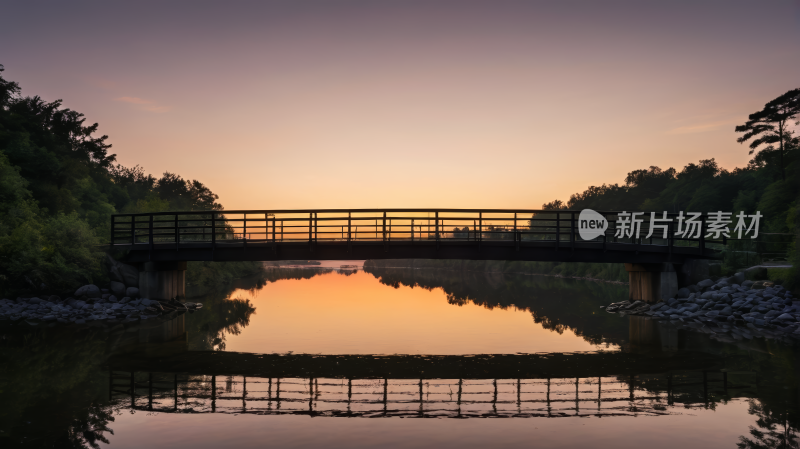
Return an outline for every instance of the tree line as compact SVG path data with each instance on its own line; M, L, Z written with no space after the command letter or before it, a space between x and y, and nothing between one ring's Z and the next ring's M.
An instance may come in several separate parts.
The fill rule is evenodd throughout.
M98 135L98 123L88 124L83 114L62 106L62 99L49 102L38 96L22 96L19 83L4 79L0 64L0 218L0 294L30 291L67 291L81 284L102 282L104 278L99 245L109 241L111 215L117 213L132 213L177 210L223 210L216 194L200 181L185 179L174 173L166 172L159 178L146 173L141 166L125 167L117 163L106 135Z

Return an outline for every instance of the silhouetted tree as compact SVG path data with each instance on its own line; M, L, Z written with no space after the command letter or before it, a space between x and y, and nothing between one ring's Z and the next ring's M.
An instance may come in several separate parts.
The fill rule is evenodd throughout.
M784 142L791 137L791 132L788 128L789 122L797 117L800 112L800 89L793 89L767 103L763 109L749 115L748 120L745 124L736 127L735 132L746 133L737 139L737 142L742 143L756 137L750 144L750 155L761 145L766 144L771 148L774 143L779 143L781 177L785 182L784 151Z

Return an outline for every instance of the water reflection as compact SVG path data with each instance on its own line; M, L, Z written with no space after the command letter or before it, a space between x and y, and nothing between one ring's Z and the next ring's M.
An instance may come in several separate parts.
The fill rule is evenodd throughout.
M628 337L626 323L598 312L602 301L627 297L627 287L615 284L582 281L545 276L535 276L497 272L473 272L460 270L399 268L368 267L364 269L383 284L396 288L403 286L431 290L440 288L446 293L448 303L461 306L471 303L490 309L503 309L514 308L529 311L535 322L544 328L560 334L570 330L591 344L599 345L624 344Z
M451 418L433 422L517 422L513 419L492 421L475 418L522 418L527 424L502 428L509 438L538 425L536 420L551 417L603 417L603 427L615 427L608 422L624 422L624 432L656 432L672 420L687 416L703 425L680 430L697 442L717 428L716 440L738 441L738 447L797 447L800 398L797 387L798 362L795 348L764 339L728 343L640 317L621 318L593 312L595 302L605 305L615 289L601 285L529 276L506 276L485 280L440 275L438 285L431 274L370 273L374 282L423 291L443 289L446 310L481 309L508 310L538 321L549 335L573 334L582 341L612 343L608 351L571 353L565 352L431 355L427 353L398 355L350 354L261 354L221 351L252 327L269 325L270 321L258 322L254 318L267 315L262 302L275 300L263 286L281 283L286 275L307 282L329 278L356 285L363 273L345 277L323 270L275 273L268 279L251 279L236 286L251 296L230 299L230 291L206 297L203 310L157 326L121 329L109 332L98 330L39 329L20 332L3 329L0 350L0 446L99 447L103 444L136 446L142 435L168 435L200 445L199 437L183 427L198 422L216 430L222 416L245 415L311 434L325 421L352 422L345 420L322 420L309 427L308 421L281 421L311 417L373 417L384 423L405 422L394 417ZM405 425L386 424L387 438L425 444ZM588 420L548 420L570 422L558 441L569 442ZM449 437L463 448L470 445L468 427ZM157 413L160 426L141 427L142 416ZM240 437L255 436L268 423L240 430ZM738 416L747 414L749 422L730 421L724 410L737 410ZM321 435L308 445L323 445L329 435ZM368 308L361 319L376 319ZM625 421L647 415L653 420ZM213 421L198 421L215 413ZM308 308L307 316L321 312Z

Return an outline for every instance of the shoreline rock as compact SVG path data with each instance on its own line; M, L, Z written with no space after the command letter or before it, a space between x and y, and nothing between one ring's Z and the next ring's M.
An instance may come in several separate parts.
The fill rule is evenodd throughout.
M693 330L711 334L723 341L743 339L751 339L757 337L786 339L791 341L800 340L800 303L795 305L796 298L781 286L765 280L756 281L748 280L745 272L741 272L729 277L716 280L706 279L679 290L675 297L653 304L649 304L642 301L621 301L603 307L607 312L641 316L650 319L670 322Z
M73 297L62 299L57 296L9 299L0 299L0 326L7 325L49 326L58 325L109 325L138 323L144 320L153 320L158 319L167 320L188 312L192 312L201 308L203 303L181 302L176 300L160 301L143 298L138 299L138 288L128 288L126 293L134 293L135 296L126 295L118 299L116 293L105 293L95 285L87 285L78 289Z

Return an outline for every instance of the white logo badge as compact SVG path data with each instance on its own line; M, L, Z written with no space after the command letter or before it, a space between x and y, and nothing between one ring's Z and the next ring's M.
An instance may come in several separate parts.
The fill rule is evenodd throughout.
M578 223L578 229L580 237L584 240L590 240L603 235L608 228L608 221L600 214L590 209L585 209L580 212Z

